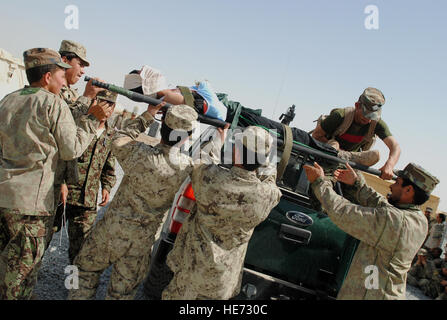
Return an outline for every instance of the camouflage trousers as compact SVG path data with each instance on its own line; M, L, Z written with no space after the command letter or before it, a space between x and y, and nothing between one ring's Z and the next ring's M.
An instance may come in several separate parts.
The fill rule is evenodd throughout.
M79 275L79 289L71 290L69 294L69 300L83 300L94 299L102 272L111 265L113 266L107 291L106 300L130 300L135 297L138 286L147 274L149 268L151 248L155 240L155 236L163 218L163 214L146 214L136 218L129 219L114 212L106 212L104 218L98 222L87 237L79 253L73 263L78 267Z
M79 252L84 241L96 221L97 211L95 208L88 208L77 206L67 204L65 213L68 227L67 228L69 240L69 247L68 252L70 264L73 264L75 258ZM51 240L52 234L59 232L61 229L63 217L63 213L64 209L62 204L57 209L54 219L51 237L49 238L48 245Z
M5 300L26 300L31 298L45 249L45 238L47 231L48 220L52 220L50 216L36 216L24 215L18 210L0 208L0 299Z

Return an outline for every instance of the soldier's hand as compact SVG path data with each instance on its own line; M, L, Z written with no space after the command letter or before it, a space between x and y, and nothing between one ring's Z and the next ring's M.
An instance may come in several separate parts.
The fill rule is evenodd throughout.
M313 183L317 178L322 177L323 179L324 175L324 171L322 167L316 162L314 162L314 166L304 165L303 167L306 173L308 181L311 183Z
M346 165L347 169L344 170L338 169L334 172L334 177L339 181L347 185L353 185L358 178L358 176L351 166L347 162Z
M226 137L228 130L230 126L230 123L225 123L227 124L223 127L225 128L217 128L217 130L220 135L221 140L222 144L225 142Z
M61 200L65 207L67 201L68 195L68 188L66 184L62 184L60 190L60 196Z
M110 193L107 190L103 189L102 192L102 202L98 205L102 207L106 206L109 201L110 197Z
M385 165L381 168L379 169L382 173L380 177L381 178L384 180L390 180L392 179L394 175L393 168L392 166L385 163Z
M160 103L160 104L156 106L148 105L148 108L147 110L154 118L155 116L160 110L162 108L166 105L166 102L164 102Z
M93 86L92 82L95 80L102 82L104 82L104 81L98 78L92 78L86 85L85 90L83 96L84 96L93 100L94 99L95 99L98 93L105 90L105 89L99 87Z
M101 122L106 121L113 113L113 109L114 111L113 105L109 103L106 101L102 101L98 103L95 99L94 101L90 108L88 112L88 114L92 114L97 120Z

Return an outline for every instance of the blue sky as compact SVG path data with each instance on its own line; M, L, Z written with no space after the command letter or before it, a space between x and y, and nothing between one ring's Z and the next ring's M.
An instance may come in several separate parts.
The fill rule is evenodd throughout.
M215 1L130 1L123 2L70 0L66 1L47 0L36 2L3 1L1 5L2 12L0 46L16 56L20 56L24 50L34 47L50 47L58 49L61 39L71 39L82 43L87 47L92 66L87 69L87 74L121 85L125 73L147 64L162 70L171 84L190 85L196 80L208 79L217 91L228 92L231 98L251 107L262 108L264 115L276 119L292 104L297 105L297 116L292 125L309 131L315 126L312 121L333 108L353 105L365 87L372 86L381 89L387 99L383 112L383 117L402 146L402 155L397 167L402 168L410 161L420 164L442 180L433 194L441 197L440 210L447 210L447 200L441 199L447 192L447 153L444 140L447 109L445 97L446 90L447 22L447 1L372 1L353 0L347 1ZM68 30L63 26L66 16L64 12L66 5L76 5L79 9L79 30ZM366 30L364 23L368 15L364 13L366 5L375 5L379 10L379 30ZM376 168L383 164L389 154L380 140L376 145L381 152L382 160ZM124 98L121 103L132 110L134 105Z

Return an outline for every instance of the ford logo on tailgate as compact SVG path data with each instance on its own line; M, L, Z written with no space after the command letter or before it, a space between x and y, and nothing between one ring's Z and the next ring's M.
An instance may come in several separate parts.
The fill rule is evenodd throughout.
M309 216L301 212L297 211L288 211L286 214L286 216L290 221L303 227L307 227L312 225L314 223L313 219Z

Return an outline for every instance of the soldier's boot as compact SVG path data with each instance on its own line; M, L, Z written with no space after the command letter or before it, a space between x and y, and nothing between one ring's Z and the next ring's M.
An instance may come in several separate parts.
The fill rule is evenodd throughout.
M380 154L378 150L371 150L359 152L350 152L342 150L340 150L338 154L338 157L348 161L352 161L362 165L370 167L371 166L377 163L380 159Z

